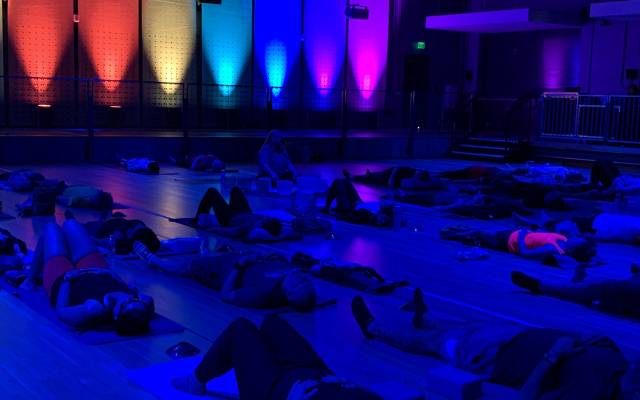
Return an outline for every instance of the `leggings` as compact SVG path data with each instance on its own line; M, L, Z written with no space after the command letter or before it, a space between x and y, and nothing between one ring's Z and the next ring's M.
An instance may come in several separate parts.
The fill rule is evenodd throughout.
M447 229L441 231L441 238L445 240L456 241L468 245L508 252L508 240L513 231L509 230L496 231L466 230L445 230Z
M361 199L357 191L351 182L346 179L335 179L327 192L326 205L328 209L335 200L336 204L336 209L341 212L355 211L357 204Z
M214 342L195 371L195 376L200 382L205 383L234 369L241 399L273 399L284 400L295 381L285 379L288 375L305 370L309 375L299 374L296 380L318 379L333 374L307 341L280 317L268 316L259 327L246 319L239 319L230 324ZM275 397L275 393L282 394ZM284 385L289 387L278 387Z
M208 214L213 209L217 219L221 226L226 227L230 226L232 218L240 214L248 213L252 213L251 208L243 192L237 187L235 187L231 190L229 203L226 202L218 190L211 188L207 190L207 191L201 200L196 213L196 221L201 214Z

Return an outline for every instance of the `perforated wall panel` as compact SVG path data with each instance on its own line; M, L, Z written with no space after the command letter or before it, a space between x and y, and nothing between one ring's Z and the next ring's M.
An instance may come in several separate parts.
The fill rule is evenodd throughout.
M81 49L80 56L80 73L82 77L100 79L94 86L94 100L96 104L111 106L121 106L129 104L137 99L139 85L134 82L121 82L138 80L138 23L139 13L138 0L80 0L79 5L79 36Z

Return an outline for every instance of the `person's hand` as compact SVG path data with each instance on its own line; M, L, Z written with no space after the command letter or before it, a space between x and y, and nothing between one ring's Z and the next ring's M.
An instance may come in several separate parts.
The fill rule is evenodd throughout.
M553 364L557 363L560 360L568 356L576 351L576 343L574 338L566 337L558 339L554 345L551 349L545 356L546 359Z
M317 386L318 382L309 380L307 381L297 381L292 387L287 397L287 400L305 400L313 398L317 392L317 388L313 386Z

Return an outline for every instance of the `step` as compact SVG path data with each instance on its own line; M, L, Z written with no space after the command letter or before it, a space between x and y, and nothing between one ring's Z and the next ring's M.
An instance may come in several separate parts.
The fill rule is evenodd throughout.
M468 141L482 142L491 143L502 143L511 142L513 141L503 138L495 138L485 137L487 138L479 137L470 137L469 136Z
M453 150L450 155L465 157L482 158L486 159L499 160L504 160L505 156L502 154L489 154L485 153L471 152L459 150Z
M508 148L505 148L505 146L500 146L480 145L467 143L463 143L458 146L458 147L467 149L484 150L489 150L493 151L502 152L508 151Z

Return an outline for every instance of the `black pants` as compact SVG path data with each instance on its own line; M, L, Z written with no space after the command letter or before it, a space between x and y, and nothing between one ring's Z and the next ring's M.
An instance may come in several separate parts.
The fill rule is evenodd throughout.
M241 399L271 399L275 391L286 394L295 381L288 381L289 387L279 388L287 376L299 370L309 370L316 378L333 374L307 341L286 322L279 317L269 316L263 322L259 328L247 319L240 318L229 325L214 342L195 371L195 375L200 382L204 383L221 376L234 369Z
M407 167L397 167L393 168L390 168L386 170L378 172L368 172L364 175L353 176L354 181L373 185L387 186L390 184L395 188L399 188L402 180L407 178L411 178L415 176L417 171L415 168ZM396 173L393 182L389 182L395 169Z
M447 229L441 231L441 238L445 240L457 241L467 245L502 251L509 251L508 246L508 241L512 231L508 230L492 231L470 230L464 230L460 231L454 230L445 230Z
M335 179L327 192L326 205L329 208L333 202L336 201L336 209L341 212L355 211L357 204L361 199L357 191L351 182L347 179Z
M212 208L221 226L228 227L233 217L239 214L252 212L251 208L245 195L238 187L235 187L231 190L229 203L226 202L218 190L213 188L209 188L201 200L196 213L196 220L200 214L208 214Z

